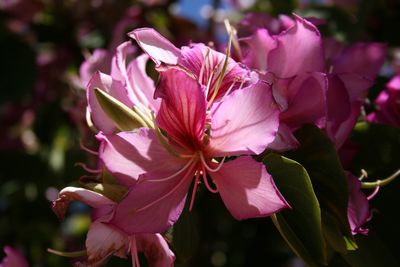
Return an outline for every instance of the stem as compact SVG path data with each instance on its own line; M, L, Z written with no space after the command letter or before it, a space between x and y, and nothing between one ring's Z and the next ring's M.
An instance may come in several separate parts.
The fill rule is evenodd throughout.
M373 182L363 182L362 184L362 188L367 189L369 189L384 186L388 185L391 182L399 176L400 176L400 169L398 170L390 176L382 180L377 180Z

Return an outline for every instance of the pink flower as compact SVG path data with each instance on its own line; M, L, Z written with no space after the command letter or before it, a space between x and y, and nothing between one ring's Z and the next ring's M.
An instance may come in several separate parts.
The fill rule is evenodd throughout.
M304 124L309 123L320 125L326 114L326 100L327 80L324 72L324 58L320 34L314 25L307 21L297 16L290 26L273 26L274 29L286 29L277 34L272 34L270 29L260 28L253 32L252 36L242 38L244 56L242 60L246 65L259 71L266 74L261 78L268 80L272 85L273 95L279 106L281 112L280 119L280 126L277 138L269 147L276 150L284 150L291 149L297 146L298 142L292 134L292 132Z
M109 171L118 179L139 178L116 208L114 215L110 222L128 234L137 233L162 232L172 225L178 218L183 209L190 185L194 180L190 206L192 207L198 184L202 181L208 190L214 193L219 192L222 199L228 209L236 219L242 219L267 216L288 206L274 184L262 163L256 161L249 155L260 154L274 138L278 127L278 111L267 83L259 82L242 89L238 89L221 98L219 102L212 105L208 105L206 88L185 71L171 68L162 72L160 82L156 95L162 98L161 106L156 119L157 124L166 134L168 138L162 135L159 129L142 128L132 132L122 132L115 135L98 134L98 138L103 141L100 157ZM226 157L237 156L237 158L225 163ZM213 181L214 187L209 180Z
M200 82L199 83L207 88L207 98L211 103L216 102L225 95L251 82L251 74L248 69L240 65L231 58L201 43L183 46L180 50L160 34L153 29L147 28L141 28L131 32L129 36L136 40L139 45L150 57L156 63L158 70L162 71L169 68L178 68L187 72Z
M334 40L328 38L325 43L327 59L327 63L330 64L329 83L327 98L327 108L328 110L326 124L326 130L328 135L334 143L337 149L341 147L348 137L354 127L360 114L360 109L368 92L368 90L372 85L386 57L386 49L385 45L378 43L357 43L351 46L346 47ZM338 108L339 104L341 108Z
M369 198L362 192L361 187L361 183L357 177L346 171L346 173L348 180L349 197L348 204L348 209L347 213L350 226L353 235L360 234L368 234L368 229L364 229L363 225L370 220L371 214L369 204Z
M133 266L139 266L139 262L137 252L140 251L144 253L148 261L149 266L156 267L169 267L173 266L175 256L164 239L160 234L149 234L127 235L114 226L107 223L114 210L116 203L98 193L86 189L73 187L66 187L59 193L59 197L53 204L53 210L60 218L64 218L68 206L71 201L80 201L94 208L93 213L93 221L87 235L86 242L87 258L85 262L76 263L76 266L101 266L110 257L114 255L125 259L130 253L132 259ZM135 218L125 218L130 221Z
M0 263L0 267L28 267L28 264L26 260L22 254L20 252L13 248L9 246L5 246L3 249L6 256Z
M158 111L159 105L159 100L155 100L153 96L155 88L153 80L146 74L146 64L148 60L148 56L144 54L127 63L128 57L132 52L132 47L130 42L126 42L117 47L115 55L112 57L111 68L111 76L97 71L92 77L88 83L87 88L88 111L91 119L95 127L99 130L105 133L111 133L117 130L114 123L106 114L99 103L94 92L96 88L102 90L121 102L129 108L135 107L145 114Z
M378 96L375 101L375 103L377 110L374 112L368 115L368 121L376 123L381 123L397 127L400 127L400 75L397 75L390 80L386 87Z

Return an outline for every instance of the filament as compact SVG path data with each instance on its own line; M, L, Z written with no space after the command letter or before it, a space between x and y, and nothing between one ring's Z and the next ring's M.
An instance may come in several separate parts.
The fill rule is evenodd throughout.
M162 178L158 179L154 179L142 180L144 182L162 182L167 181L172 179L183 172L193 163L194 159L194 157L188 161L185 165L184 167L183 167L175 173L167 177Z
M210 184L208 182L207 174L206 174L204 166L202 166L202 175L204 183L206 187L210 192L214 193L218 193L218 189L217 188L215 189L211 188Z
M208 166L206 162L203 154L201 152L200 154L200 158L203 166L210 172L216 172L220 170L226 158L225 156L216 168L214 168L214 169L209 166Z
M196 193L197 193L198 183L199 183L200 175L199 171L196 171L196 175L193 187L191 198L189 209L189 211L191 211L193 207L194 202Z
M134 267L140 267L140 263L138 258L138 254L136 240L135 236L132 236L131 239L131 249L132 265Z
M80 167L86 171L90 173L97 174L102 173L102 170L100 169L93 169L89 167L86 164L79 162L74 164L76 165L74 166L78 166Z
M96 155L96 156L100 154L98 152L91 149L87 147L83 144L82 139L81 138L79 142L80 144L80 148L85 151L89 153L89 154Z
M380 188L378 185L374 190L367 198L368 202L369 201L374 198L377 194L379 192Z

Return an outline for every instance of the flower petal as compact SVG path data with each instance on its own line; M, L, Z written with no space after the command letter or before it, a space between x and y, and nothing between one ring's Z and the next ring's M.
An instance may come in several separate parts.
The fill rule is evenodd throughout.
M349 191L348 214L348 218L351 230L353 235L359 233L363 233L365 234L369 231L361 227L368 221L371 216L371 213L369 208L369 204L368 200L366 196L361 190L361 183L358 178L352 175L351 173L347 172L348 183Z
M297 148L300 144L299 142L293 134L291 128L289 127L284 123L280 123L278 131L276 137L272 143L268 145L268 149L269 149L282 152L290 150Z
M333 73L353 73L370 78L370 79L374 79L379 72L386 58L386 52L387 48L386 45L379 43L357 43L347 48L334 59L332 63L333 67Z
M211 113L211 135L210 142L211 152L213 156L228 156L246 154L258 154L264 151L267 145L274 140L279 124L278 118L279 114L278 107L273 99L270 86L262 81L243 89L235 91L224 99L218 104L213 106Z
M284 78L292 77L300 73L319 71L323 71L324 67L324 56L320 34L316 27L308 21L296 16L296 22L294 26L283 32L277 37L278 47L269 53L268 63L269 71L273 72L277 77Z
M106 73L110 72L110 68L111 56L108 50L102 49L95 49L90 57L86 58L86 60L82 63L80 67L79 72L80 77L82 86L85 88L93 75L96 71L100 71Z
M206 116L206 101L203 90L198 82L189 76L183 71L171 69L161 73L161 80L155 96L163 98L161 105L160 110L157 116L157 122L160 127L167 132L168 136L175 142L179 144L183 147L190 150L196 150L201 146Z
M132 102L129 100L127 91L125 87L118 81L111 78L111 76L98 72L96 72L91 79L88 84L87 91L87 95L88 107L94 126L99 130L107 134L114 132L116 128L114 123L106 114L103 110L98 102L95 94L94 89L97 88L106 92L124 104L129 107L133 106Z
M181 48L181 56L179 60L179 65L183 67L196 77L199 83L205 87L209 84L207 99L210 99L213 95L222 74L223 67L226 57L226 55L208 47L203 44L193 44L189 47L185 46ZM225 95L228 90L235 90L240 87L241 83L249 79L249 72L247 69L243 68L235 61L231 58L228 58L226 69L217 93L215 99L218 100Z
M52 209L60 219L63 219L64 217L70 202L73 201L79 201L84 203L94 208L102 208L106 206L111 206L115 204L113 201L100 194L83 188L73 187L67 187L63 189L59 192L58 199L53 202Z
M133 103L140 103L139 107L144 106L154 112L158 111L160 104L160 99L154 99L155 87L153 80L147 75L146 70L146 64L149 58L147 54L143 54L136 58L129 64L127 72L127 82L131 91L131 98Z
M148 173L142 176L137 184L133 186L123 200L117 205L114 216L110 222L128 234L143 233L151 233L164 232L176 222L180 215L183 209L189 187L195 171L195 165L192 164L185 169L183 168L174 172L168 172Z
M86 240L87 258L87 263L90 266L98 266L104 262L109 257L113 255L120 256L118 257L126 258L126 256L129 251L129 237L125 234L111 225L105 224L98 220L92 223L89 229Z
M298 75L289 83L287 88L284 88L273 86L274 96L277 94L276 90L286 90L286 100L288 104L287 110L283 111L280 116L280 121L286 123L290 128L295 128L307 123L318 123L320 119L324 118L326 114L326 101L327 79L324 73L314 73ZM282 95L284 93L277 93Z
M167 151L158 141L154 129L141 128L132 132L121 132L117 134L105 135L100 133L96 137L103 142L99 150L100 158L109 172L122 184L128 186L134 185L141 174L149 172L166 171L166 172L178 169L184 164L183 161L169 154Z
M259 29L254 32L254 34L248 38L242 40L248 45L248 52L244 58L243 63L252 68L254 68L260 71L267 71L268 67L267 62L268 64L268 56L271 50L275 49L277 45L276 39L270 35L266 29Z
M5 246L3 249L6 256L0 263L0 267L28 267L28 264L26 260L22 254L20 252L13 248L9 246Z
M173 65L175 65L178 63L178 59L180 55L180 50L177 48L169 41L159 33L153 29L149 28L141 28L133 31L127 34L132 38L136 40L138 44L150 57L158 66L162 63Z
M138 249L139 251L143 251L147 260L148 265L151 267L173 267L175 260L175 255L170 249L165 239L159 234L138 234L136 238Z
M213 180L217 187L223 201L228 209L235 218L239 220L250 218L263 217L269 216L274 213L289 206L276 187L271 177L266 170L263 164L256 161L249 156L244 156L225 163L219 171L211 174Z

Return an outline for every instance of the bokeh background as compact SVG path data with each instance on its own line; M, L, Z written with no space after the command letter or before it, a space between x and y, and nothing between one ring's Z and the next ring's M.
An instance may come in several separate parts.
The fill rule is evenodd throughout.
M272 15L297 13L303 16L323 18L327 23L319 27L324 36L333 36L345 42L370 41L386 43L389 49L388 57L377 81L370 93L366 109L373 109L372 102L389 78L400 71L400 1L396 0L331 0L319 1L271 0L267 1L245 0L147 0L0 0L0 249L5 245L12 245L23 252L31 266L71 266L71 260L48 253L47 248L69 251L82 250L90 219L88 206L78 203L72 204L67 220L60 222L50 208L59 190L68 185L79 185L78 179L88 173L78 165L85 162L88 166L95 166L96 158L81 149L80 144L95 149L97 145L92 133L86 126L84 118L85 108L85 97L84 86L79 77L80 66L86 57L96 48L112 50L121 42L128 39L126 33L137 27L153 27L178 46L194 42L214 42L215 46L224 45L226 38L222 21L227 17L235 25L247 11L260 11ZM200 192L195 209L191 214L185 214L179 222L188 228L187 235L181 237L181 246L175 251L178 257L177 266L302 266L301 262L296 259L268 218L238 222L227 212L218 196L205 192ZM399 167L400 136L393 129L366 131L358 130L354 134L365 146L356 159L353 171L358 174L361 168L367 169L372 177L384 178ZM374 210L374 218L368 225L376 241L376 251L385 251L400 262L397 243L400 236L398 208L400 182L394 182L391 186L384 188L371 203ZM131 266L131 261L112 258L108 266ZM342 261L336 266L347 266ZM0 259L5 255L0 253Z

